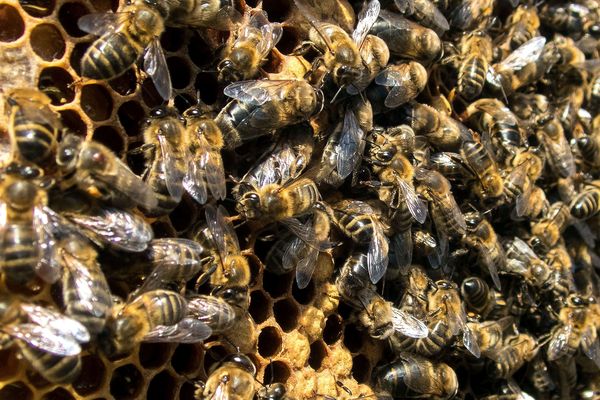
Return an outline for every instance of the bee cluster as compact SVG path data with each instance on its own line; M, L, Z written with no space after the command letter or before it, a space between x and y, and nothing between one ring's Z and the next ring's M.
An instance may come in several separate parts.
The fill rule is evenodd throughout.
M105 399L191 399L534 398L600 398L600 319L597 241L600 223L600 3L592 0L533 2L489 0L152 0L1 0L0 5L1 160L0 193L0 399Z

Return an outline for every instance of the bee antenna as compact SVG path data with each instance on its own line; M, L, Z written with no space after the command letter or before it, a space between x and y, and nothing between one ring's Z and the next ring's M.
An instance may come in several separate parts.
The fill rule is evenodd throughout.
M330 102L330 104L333 104L337 98L338 96L344 88L345 86L342 85L338 90Z
M336 380L336 385L341 388L347 393L351 396L353 395L352 391L342 382L340 380Z

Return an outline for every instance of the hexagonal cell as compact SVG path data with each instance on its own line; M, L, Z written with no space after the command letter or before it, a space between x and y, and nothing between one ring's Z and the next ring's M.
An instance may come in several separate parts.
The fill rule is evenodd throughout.
M181 48L185 44L186 34L186 29L168 27L162 35L160 39L161 45L163 49L169 52L175 52Z
M229 352L221 345L212 345L205 353L203 360L203 369L206 376L210 375L210 373L224 358Z
M67 33L68 34L73 37L81 37L86 35L86 33L78 28L77 22L79 18L91 12L82 4L78 2L69 2L64 4L63 4L58 13L58 18L61 24Z
M68 128L69 131L75 133L80 136L85 136L87 133L87 126L77 111L72 109L68 109L59 111L61 118L62 123L64 127Z
M309 366L315 370L315 371L320 369L322 365L323 361L327 356L327 348L322 340L317 340L311 344L310 349L310 355L308 361Z
M175 209L169 214L169 218L174 228L178 232L182 232L189 228L195 220L196 210L196 203L191 197L185 196Z
M331 345L337 342L341 338L342 334L343 325L343 321L340 316L336 314L332 314L327 318L323 332L323 339L327 345Z
M31 400L33 397L33 393L31 389L24 382L18 381L17 382L13 382L6 385L0 389L0 400L13 400L17 399L22 400Z
M82 368L81 373L74 383L72 384L73 388L79 395L84 396L91 394L98 390L103 384L106 378L106 368L103 362L97 355L90 354L82 357Z
M269 21L276 22L283 22L290 14L292 6L291 0L264 0L262 4L262 8L268 13Z
M363 332L359 331L354 324L347 324L344 330L344 344L348 349L351 353L358 352L362 348L363 342Z
M305 305L309 304L314 298L316 293L314 281L311 280L306 288L302 289L299 289L294 279L294 283L292 286L292 295L296 301L300 304Z
M264 384L269 384L277 382L282 383L286 383L289 378L291 374L291 368L285 362L277 360L269 363L265 368L264 373Z
M123 139L119 133L114 127L107 125L101 126L96 129L93 134L93 139L105 145L115 152L118 156L124 149L124 143Z
M82 110L94 121L102 121L108 119L111 115L113 107L113 101L111 96L107 89L104 86L96 84L82 86L81 92L81 99L80 101Z
M181 387L179 391L179 400L196 400L195 393L197 389L196 385L192 384L193 383L184 382Z
M173 88L178 89L183 89L189 85L191 77L191 73L189 63L182 58L178 57L170 57L167 59L167 63L170 73L171 80Z
M55 7L55 0L19 0L19 3L22 9L28 14L33 17L44 17L50 15L53 11Z
M214 73L200 72L196 77L194 87L199 91L200 95L200 99L206 104L210 105L216 102L219 91L219 85L216 77Z
M296 28L288 26L284 26L282 36L276 47L282 54L287 55L291 54L301 42L301 34Z
M147 400L159 400L170 399L174 398L175 394L177 390L177 383L174 377L167 371L163 371L153 377L148 386L147 393Z
M72 394L67 391L66 389L62 388L57 388L52 391L45 394L42 398L42 400L75 400L75 399Z
M19 362L16 351L13 349L8 348L6 349L0 350L0 365L2 365L2 368L0 368L0 381L6 381L18 373Z
M163 103L163 99L157 91L151 79L145 79L141 86L142 96L144 102L149 108L153 108L158 106Z
M175 96L174 100L174 104L177 109L180 113L182 113L189 108L197 104L197 102L195 98L185 93L182 93Z
M273 312L276 320L284 332L289 332L295 328L298 324L300 314L300 310L294 301L290 299L282 299L274 304L273 308Z
M49 67L43 69L40 74L38 82L38 88L46 94L51 100L53 105L61 105L72 102L75 96L75 93L71 87L73 80L72 76L65 70L59 67Z
M191 344L179 344L171 358L171 365L176 372L181 375L188 375L194 373L199 368L202 361L203 353L199 345Z
M141 366L146 369L154 369L162 367L168 362L172 352L172 345L169 343L141 343L139 351L139 358Z
M370 362L368 358L362 354L359 354L353 357L352 366L352 375L358 383L365 383L369 382L371 370Z
M270 326L262 329L259 335L258 340L258 353L264 358L272 357L277 354L281 351L282 340L280 332L274 326Z
M108 81L111 88L119 94L123 96L126 96L134 93L137 88L137 77L134 70L130 68L125 72L119 76Z
M34 27L30 34L30 43L33 50L39 57L46 61L51 61L61 59L65 52L66 45L61 33L54 25L48 24L41 24Z
M191 37L189 41L187 54L189 54L190 59L197 67L202 67L209 65L214 56L212 49L210 47L198 33L193 32Z
M20 14L17 9L7 4L0 4L0 41L5 42L11 42L16 40L24 34L25 30L25 24Z
M81 77L81 60L83 56L92 43L93 42L83 42L75 44L71 52L69 59L69 63L71 67Z
M114 370L110 382L110 393L115 399L122 400L136 399L142 391L145 385L144 379L140 371L132 364L127 364Z
M145 117L145 112L141 105L136 101L128 101L120 106L117 114L119 121L127 134L127 135L132 136L138 136L141 132L140 128L144 117Z
M263 275L263 286L264 290L270 294L272 298L276 299L287 294L291 285L295 275L293 271L287 274L283 275L279 275L268 272L270 271L265 271Z
M263 291L259 290L254 290L256 291L251 292L250 297L251 298L250 303L249 312L254 321L258 324L263 322L269 317L270 313L270 301Z

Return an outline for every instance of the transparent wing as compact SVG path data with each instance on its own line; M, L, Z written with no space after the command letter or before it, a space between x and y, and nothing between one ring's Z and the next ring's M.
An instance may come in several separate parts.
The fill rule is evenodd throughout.
M220 255L224 258L231 252L239 253L239 244L237 240L237 236L230 222L227 220L228 216L227 212L223 206L219 206L217 210L212 204L205 207L205 214L208 227L218 251ZM227 239L230 239L229 243L232 247L231 251L228 250L228 243Z
M380 4L378 0L370 0L363 9L362 9L357 18L357 25L355 30L353 31L352 36L353 41L360 47L369 31L377 19L381 8Z
M225 95L244 103L259 106L264 104L268 101L272 99L271 91L283 85L285 85L294 81L286 80L251 80L245 81L235 82L225 87L224 92Z
M415 4L414 0L394 0L394 3L399 12L406 15L411 15L414 13L415 9Z
M145 335L143 341L148 342L164 342L187 343L196 343L201 342L208 338L212 333L212 329L203 322L193 318L185 318L176 324L167 326L162 325L158 326Z
M292 260L297 260L296 267L296 279L297 285L301 290L307 287L310 281L316 265L319 253L318 244L313 238L309 244L305 242L298 236L293 238L298 240L302 243L296 246L296 240L294 240L294 243L287 248L283 258L284 263L288 262ZM314 228L312 224L307 223L303 225L302 229L310 229L308 236L314 238Z
M81 353L81 348L78 342L69 336L65 336L59 332L34 324L25 323L17 325L9 325L2 328L3 331L15 338L19 339L40 350L61 356L73 356Z
M257 10L252 16L250 20L250 25L261 30L262 40L257 45L259 53L264 59L279 40L283 32L282 29L281 24L277 23L270 23L266 13L262 10Z
M582 335L581 340L581 344L584 354L588 357L600 368L600 345L597 340L596 329L594 326L588 326Z
M501 287L500 279L498 273L498 266L496 260L492 257L490 252L485 249L483 249L479 254L485 266L488 270L495 286L499 291Z
M199 295L188 299L188 316L196 319L208 325L214 330L218 328L220 332L226 330L234 324L236 317L236 312L234 308L224 300L219 297L203 295Z
M572 325L565 325L560 328L553 334L551 339L548 344L547 355L549 361L557 360L562 354L568 343L570 337L572 333Z
M413 245L411 230L410 229L403 232L398 233L392 237L392 242L396 264L400 271L406 271L411 264L412 263Z
M519 70L528 64L536 61L541 55L546 42L546 38L542 36L538 36L531 39L516 49L499 64L504 68L514 70Z
M299 220L295 218L288 218L281 221L291 232L303 242L309 246L314 248L319 249L319 243L315 236L313 227L312 223L303 223Z
M140 216L118 209L109 207L95 208L95 215L89 215L66 213L65 216L71 221L80 227L86 230L102 243L108 244L122 250L133 252L140 252L146 249L147 245L153 239L153 232L151 226Z
M420 199L413 186L405 180L398 178L397 181L398 186L401 191L403 195L409 210L414 219L421 224L425 222L427 215L427 209L428 211L427 203Z
M171 145L165 136L161 134L157 135L161 150L161 154L165 163L165 184L169 193L176 201L180 201L183 194L183 184L182 184L184 176L183 171L178 167L179 162L176 151Z
M340 177L344 179L351 174L360 158L360 150L361 144L364 134L354 113L350 110L346 110L341 134L338 145L337 168Z
M51 211L52 215L47 214L48 207L35 207L33 217L33 225L35 233L35 238L34 245L38 253L39 258L37 263L34 268L38 276L46 282L51 284L59 280L62 273L61 268L55 257L56 234L67 233L69 229L67 225L62 223L66 220L62 218L53 219L52 217L57 214Z
M537 255L531 248L528 244L521 239L517 237L514 237L513 242L513 244L518 251L522 254L528 257L533 258L539 258Z
M225 171L222 158L219 152L213 151L209 156L208 162L205 167L207 184L214 199L219 200L225 199L227 193L226 190L226 184Z
M572 152L569 143L563 134L560 134L556 141L545 134L542 136L546 139L543 141L547 150L552 156L551 158L553 162L561 171L565 171L568 176L574 175L576 171L576 166Z
M372 217L373 223L373 231L374 233L370 243L367 255L367 259L369 275L371 282L376 283L385 275L388 263L388 247L389 245L380 223Z
M25 311L29 319L34 323L40 326L54 331L61 334L72 338L80 343L84 343L89 342L90 338L89 332L81 323L58 312L41 306L25 303L21 305L22 310Z
M465 347L475 358L480 358L481 352L477 339L477 337L466 324L464 324L463 331L463 343Z
M144 70L152 80L157 91L162 98L167 101L172 97L172 88L169 69L158 37L150 42L145 51L143 58L143 64Z
M399 309L392 307L392 322L395 330L401 333L406 336L414 338L424 338L428 336L429 331L427 327L424 323L413 316Z
M100 12L102 13L93 13L85 15L79 18L77 22L77 25L82 31L93 34L97 36L101 36L108 32L116 29L123 20L124 17L130 16L129 13Z
M205 204L208 199L208 189L206 179L206 170L202 167L199 158L189 160L187 168L187 172L183 180L183 186L190 195L200 204Z

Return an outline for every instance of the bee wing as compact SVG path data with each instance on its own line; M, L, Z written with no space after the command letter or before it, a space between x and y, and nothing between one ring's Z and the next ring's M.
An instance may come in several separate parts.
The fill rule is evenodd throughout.
M519 124L512 111L506 106L498 107L498 103L479 102L474 104L477 109L492 116L494 116L494 120L500 123L505 123L515 125Z
M208 338L212 333L212 329L203 322L193 318L185 318L176 324L167 326L161 325L156 327L145 335L143 341L156 343L157 342L193 343L201 342Z
M46 212L50 208L44 207L34 207L33 224L35 236L34 246L36 250L38 258L38 262L34 268L37 275L43 280L48 283L55 283L60 277L62 272L60 266L55 257L55 250L56 240L55 235L60 233L53 229L53 225L49 223L51 218ZM7 212L3 203L3 209L3 213ZM60 229L64 233L67 229ZM5 226L4 222L1 226Z
M394 0L394 3L399 12L405 15L412 15L415 11L415 1L413 0Z
M258 50L262 57L266 57L281 37L283 32L281 24L277 23L270 23L267 16L266 12L262 10L257 10L252 16L249 23L252 26L261 30L262 36L262 40L257 45Z
M402 271L406 271L412 262L413 246L411 231L410 229L403 232L398 233L391 238L392 242L396 264L397 267Z
M597 73L600 69L600 60L596 59L589 59L591 60L586 60L582 62L573 64L575 67L586 71L592 73Z
M572 326L568 324L561 327L553 334L551 339L548 344L547 353L548 360L551 361L558 359L567 345L570 337L572 333Z
M199 295L199 296L188 299L188 309L187 307L188 316L205 323L210 326L211 323L218 321L218 325L224 330L233 325L236 318L236 313L235 309L221 298L213 296Z
M165 162L165 183L170 195L179 202L183 194L183 175L177 165L179 162L177 158L176 150L171 145L165 136L159 133L158 140L160 145L162 156Z
M380 4L378 0L370 0L363 8L359 14L357 18L357 25L355 29L352 34L352 38L355 43L360 47L362 44L369 31L377 19L381 8Z
M183 180L183 186L191 197L192 197L200 204L205 204L208 198L208 189L206 181L206 172L203 167L202 168L199 158L189 160L187 168L187 172Z
M532 192L532 186L529 184L527 184L524 189L522 193L518 195L516 200L515 207L516 216L520 217L524 216L529 210L529 200L531 196Z
M271 99L270 88L275 88L279 86L287 84L290 80L250 80L246 81L235 82L224 88L224 94L234 99L247 104L259 106L264 104Z
M544 133L543 138L544 145L549 153L552 155L552 159L557 168L564 172L569 176L575 175L576 167L573 155L569 143L565 138L564 134L560 134L558 140L554 140L550 138Z
M450 23L455 27L461 30L465 30L471 26L474 21L474 10L483 10L485 6L486 0L462 0L458 6L451 12L450 17Z
M392 88L384 100L384 105L388 108L396 108L413 98L418 94L415 90L415 86L410 81L410 75L406 75L396 69L388 68L376 76L375 82L382 86L392 87Z
M158 37L150 42L145 51L143 58L143 64L144 70L151 78L157 91L162 98L167 101L172 97L172 88L170 75L166 60Z
M542 36L538 36L531 39L516 49L499 64L503 68L513 70L519 70L528 64L536 61L541 55L546 42L546 38Z
M351 174L359 161L361 156L360 152L360 148L363 143L364 132L362 130L355 115L351 110L347 109L345 113L341 134L338 145L337 168L340 177L344 179Z
M463 331L463 343L465 347L471 354L477 358L480 358L481 352L477 339L477 337L466 324L464 324Z
M392 322L395 330L406 336L413 338L424 338L428 336L429 332L428 328L423 322L411 315L399 309L392 307Z
M589 358L600 368L600 345L597 339L596 328L591 325L582 333L581 342L581 346L583 351L585 355Z
M367 259L369 275L371 282L376 283L385 275L388 263L388 248L389 244L379 221L371 217L373 222L373 236L371 240L367 254Z
M303 289L307 287L314 271L319 253L319 243L314 240L314 226L309 223L298 226L299 220L294 220L290 221L286 220L286 225L289 228L293 226L290 230L296 235L290 244L286 249L282 260L284 264L296 261L296 280L298 288ZM305 242L304 239L310 239ZM302 231L301 235L297 234Z
M303 223L295 218L288 218L281 221L291 232L303 242L315 248L319 249L319 244L314 235L314 231L312 223Z
M79 227L85 230L101 243L106 243L119 249L131 252L140 252L146 249L153 236L153 232L151 226L141 217L123 210L109 207L96 208L94 215L72 214L66 214L67 218Z
M68 336L80 343L84 343L89 342L90 338L89 332L84 325L73 319L65 316L58 312L41 306L24 303L19 306L27 315L32 322L40 326L54 331L63 335Z
M93 34L97 36L101 36L108 32L114 30L122 23L123 19L131 15L127 13L101 12L99 13L91 13L83 16L78 19L77 24L78 28L85 32Z
M518 251L522 254L532 258L539 258L537 255L531 248L528 244L521 239L517 237L514 237L513 242L513 244Z
M488 270L495 286L499 291L501 288L500 278L499 278L497 261L492 257L490 252L485 249L483 249L479 254L482 259L483 263Z
M75 356L81 352L81 348L79 344L73 337L65 336L61 333L48 328L34 324L25 323L17 325L9 325L2 328L3 331L15 338L19 339L40 350L61 356Z
M597 235L590 227L586 222L582 221L576 221L571 224L577 231L579 235L583 240L587 246L591 248L595 248L595 243L597 239Z
M398 177L397 182L399 187L403 195L409 210L414 219L421 224L424 223L427 216L427 212L428 208L426 203L418 196L412 185L408 182Z
M438 30L438 34L442 33L449 30L450 28L449 22L436 5L432 2L428 0L419 0L419 5L421 12L425 13L430 21L431 27Z
M226 238L227 232L229 229L229 224L221 210L222 206L217 209L211 204L207 204L205 207L205 214L207 225L213 241L222 260L229 254L227 247ZM235 234L233 237L237 237Z
M432 252L427 256L429 261L432 268L437 269L446 264L448 256L449 247L448 237L440 231L438 234L438 239L435 247L435 251Z
M307 244L303 243L302 247L304 251L296 266L296 279L297 285L299 289L303 289L307 287L311 279L313 273L316 266L319 253L319 250L314 247Z

